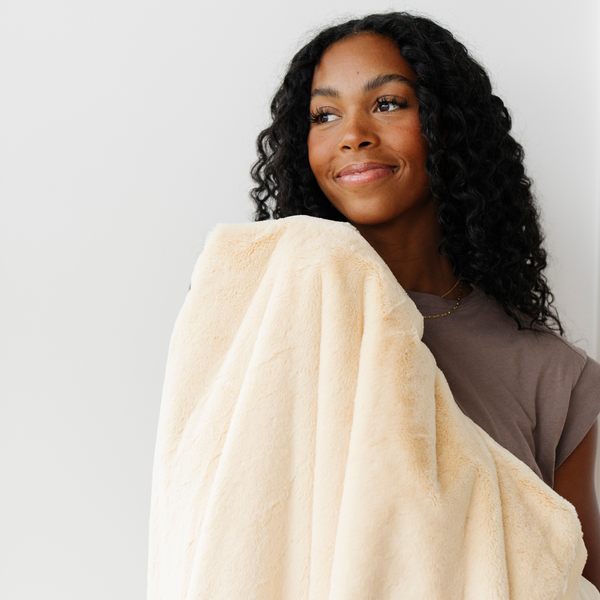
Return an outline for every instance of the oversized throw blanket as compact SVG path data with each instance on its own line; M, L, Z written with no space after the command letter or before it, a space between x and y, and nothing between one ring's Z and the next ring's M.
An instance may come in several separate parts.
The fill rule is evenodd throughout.
M580 577L586 555L579 522L573 507L551 490L528 468L460 412L430 352L421 341L423 319L382 260L352 226L308 217L294 217L275 221L218 227L210 236L195 269L189 294L177 320L170 348L155 458L150 543L149 594L150 600L484 600L488 599L553 600L578 598Z

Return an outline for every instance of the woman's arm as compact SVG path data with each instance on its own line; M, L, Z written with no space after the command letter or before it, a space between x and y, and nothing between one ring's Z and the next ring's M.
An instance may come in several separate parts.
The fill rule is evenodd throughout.
M585 544L589 555L582 574L600 590L600 513L596 496L595 485L595 468L598 433L598 421L596 421L579 445L555 472L554 485L554 490L568 501L574 505L581 522Z

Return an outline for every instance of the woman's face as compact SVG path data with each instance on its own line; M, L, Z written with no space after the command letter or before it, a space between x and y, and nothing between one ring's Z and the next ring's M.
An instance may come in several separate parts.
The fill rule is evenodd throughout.
M414 211L433 214L430 184L425 168L428 152L426 144L421 135L417 101L414 90L416 75L391 40L375 34L363 33L342 40L329 47L315 69L312 82L311 122L308 140L309 162L320 188L332 204L352 223L359 225L377 225L417 216Z

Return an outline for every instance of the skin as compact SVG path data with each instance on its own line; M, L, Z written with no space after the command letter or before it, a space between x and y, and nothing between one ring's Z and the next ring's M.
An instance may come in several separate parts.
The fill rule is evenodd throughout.
M363 33L344 39L330 46L315 69L312 82L311 123L308 139L309 162L320 188L333 205L354 225L385 261L402 287L412 291L442 295L456 283L450 262L438 253L441 232L437 217L438 206L432 194L425 166L428 150L421 134L417 100L414 90L416 75L390 39L374 34ZM575 450L556 471L554 489L575 506L581 521L588 554L584 575L600 589L600 516L595 492L594 477L598 427L597 422ZM456 299L459 292L456 288L447 298ZM472 291L465 285L463 297Z

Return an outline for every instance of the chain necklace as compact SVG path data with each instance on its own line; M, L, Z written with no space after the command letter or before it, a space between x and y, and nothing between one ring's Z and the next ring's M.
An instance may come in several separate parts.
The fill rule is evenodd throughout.
M460 283L458 294L457 302L455 306L447 312L436 315L431 315L422 317L425 319L437 318L441 317L446 316L454 312L459 306L461 301L462 295L462 291L463 287L462 280L457 280L454 286L447 292L442 296L442 298L452 292L459 283Z
M444 294L440 297L442 298L446 297L449 294L455 289L461 280L459 279L457 279L457 280L450 290L449 290Z

